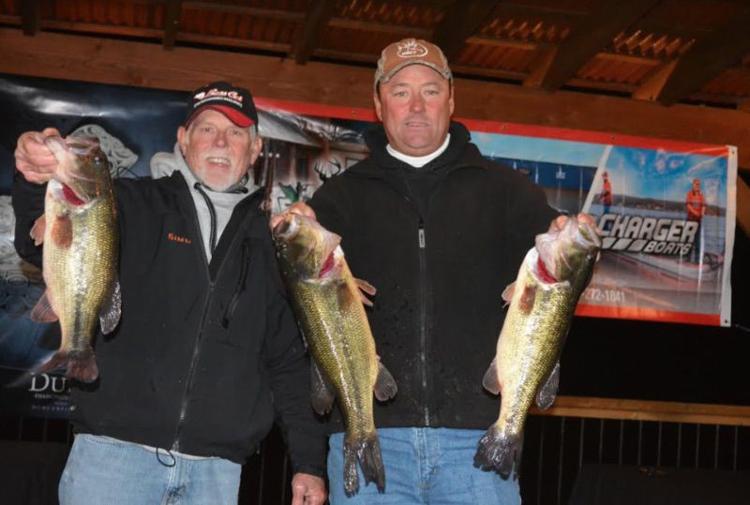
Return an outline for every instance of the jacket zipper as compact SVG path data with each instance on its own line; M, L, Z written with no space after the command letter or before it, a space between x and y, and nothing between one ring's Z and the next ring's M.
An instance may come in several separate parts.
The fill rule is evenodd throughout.
M174 440L171 450L178 452L180 451L180 437L186 416L189 399L193 384L193 380L201 347L205 322L211 304L215 283L209 280L209 288L207 297L205 302L196 340L193 348L193 352L185 384L185 390L182 396L182 400L175 433Z
M419 292L419 341L420 347L419 358L421 373L421 382L423 398L423 422L426 427L431 426L431 418L429 406L430 398L428 383L428 366L427 356L428 334L428 307L429 281L427 273L426 246L426 236L424 219L419 208L413 200L412 191L406 176L402 173L405 186L410 196L402 194L402 196L413 209L418 217L418 250L419 272L418 280Z
M424 223L423 219L420 217L418 229L419 261L419 284L422 288L420 294L420 357L422 386L424 397L424 423L426 427L430 427L430 414L429 405L430 396L428 386L427 340L428 338L427 323L428 324L427 318L428 302L427 298L429 289L427 276L426 253L426 237Z
M216 218L216 214L215 209L212 202L209 197L206 193L202 188L200 182L195 182L194 187L201 195L205 201L209 212L210 220L209 250L212 256L216 247L216 231L217 227Z
M180 437L186 417L189 400L201 347L206 319L211 305L215 286L215 282L210 276L210 266L201 241L200 248L200 255L203 259L205 271L208 277L208 291L205 301L199 326L194 345L190 364L183 394L173 442L171 449L173 451L180 452ZM210 249L213 257L216 239L215 233L215 211L208 195L201 188L197 182L195 187L206 201L211 216ZM202 236L196 208L192 201L192 196L188 195L190 199L189 207L192 211L193 222L197 232L197 236ZM223 260L218 272L217 270L216 278L220 278L220 272L224 264Z

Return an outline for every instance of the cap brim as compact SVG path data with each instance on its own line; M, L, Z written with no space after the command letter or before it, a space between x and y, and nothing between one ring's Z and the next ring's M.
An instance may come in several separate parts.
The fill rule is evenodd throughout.
M221 113L237 126L244 128L249 127L255 124L254 120L236 109L225 105L207 104L209 105L204 105L195 110L185 122L186 127L202 112L206 110L214 110Z
M380 76L376 76L375 85L379 84L386 83L397 73L401 70L412 65L422 65L432 69L442 77L447 80L452 80L452 74L449 68L445 67L441 67L430 61L415 58L408 60L396 65Z

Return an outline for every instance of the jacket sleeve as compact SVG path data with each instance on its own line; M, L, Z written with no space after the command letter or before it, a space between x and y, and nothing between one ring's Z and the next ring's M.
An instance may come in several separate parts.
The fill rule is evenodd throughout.
M325 228L344 237L348 236L347 230L348 226L348 214L342 209L349 197L346 191L340 190L341 184L340 176L336 176L324 184L316 191L311 199L307 202L315 211L318 222Z
M548 205L544 191L524 177L518 177L509 194L514 196L514 202L511 207L514 211L509 223L509 228L512 232L513 239L509 242L517 247L511 253L513 264L520 264L527 251L534 246L536 235L547 231L551 223L560 213Z
M269 333L266 340L265 353L265 362L269 375L276 418L287 444L294 473L302 472L324 477L327 435L324 424L316 418L310 403L310 362L292 312L286 298L278 291L278 295L269 309Z
M21 258L41 268L42 262L42 246L36 246L30 236L30 232L35 220L44 213L44 201L46 189L46 184L42 185L27 182L20 173L15 172L12 190L12 205L15 216L14 247Z

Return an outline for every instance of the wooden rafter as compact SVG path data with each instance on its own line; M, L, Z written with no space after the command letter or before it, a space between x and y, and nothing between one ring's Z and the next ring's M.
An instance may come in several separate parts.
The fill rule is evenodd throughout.
M333 15L335 10L335 0L320 0L311 3L311 7L309 12L303 25L299 28L293 48L294 57L297 64L302 64L306 63L313 52L318 42L321 30L326 26Z
M540 81L540 87L549 90L557 89L566 83L589 60L608 46L616 35L630 26L656 4L659 0L630 0L626 2L618 0L605 0L596 3L597 8L577 25L569 37L560 44L555 58L552 62L544 76Z
M164 22L164 28L163 45L165 49L172 49L175 43L180 21L182 6L182 0L168 0L166 7L166 14Z
M431 30L419 27L414 27L407 25L383 23L368 21L364 21L339 17L332 17L327 25L334 28L340 28L358 31L395 34L393 35L411 36L419 38L428 38L432 34Z
M654 101L659 95L672 74L677 64L677 60L673 60L666 63L654 71L632 95L634 99Z
M185 10L191 10L215 12L228 13L285 21L300 21L306 16L303 12L287 10L275 8L266 8L235 4L230 4L213 1L198 1L184 0L182 5Z
M670 77L662 89L657 100L666 105L670 105L689 96L700 89L713 78L726 69L741 62L743 57L750 53L750 36L748 36L748 26L750 26L750 5L738 6L738 12L734 15L726 26L717 28L713 33L702 40L698 40L692 48L681 57Z
M492 0L480 0L462 1L458 0L449 6L442 20L435 30L432 39L443 51L449 62L455 59L463 47L468 37L475 34L482 24L487 22L488 18L499 2Z
M21 20L23 33L26 35L34 35L39 31L41 22L41 9L39 0L24 0L19 2L21 6Z

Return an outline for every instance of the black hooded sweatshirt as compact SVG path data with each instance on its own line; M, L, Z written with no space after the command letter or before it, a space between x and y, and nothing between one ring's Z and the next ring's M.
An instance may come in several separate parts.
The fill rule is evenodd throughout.
M416 169L391 156L386 150L387 140L382 126L367 133L366 140L372 155L322 186L309 201L322 225L342 236L342 247L354 275L373 284L378 290L368 316L382 363L391 371L400 389L393 401L375 406L375 420L377 427L444 427L485 430L498 416L500 401L482 388L482 378L496 352L496 342L505 316L500 293L514 280L526 252L532 247L535 235L545 231L557 213L547 205L544 193L518 172L483 158L463 125L453 122L450 126L450 144L442 154L423 167ZM334 432L342 428L339 418L334 419Z

